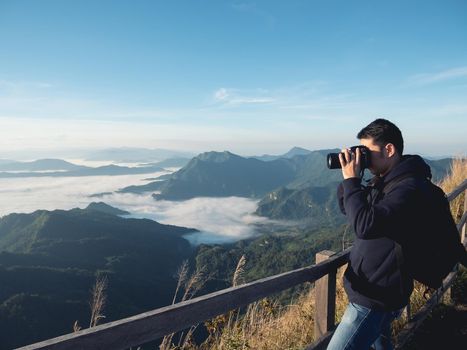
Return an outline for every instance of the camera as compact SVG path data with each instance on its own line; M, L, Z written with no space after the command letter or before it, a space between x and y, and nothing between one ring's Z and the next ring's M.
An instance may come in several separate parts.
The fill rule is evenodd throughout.
M360 164L362 169L368 168L370 165L370 151L366 146L358 145L359 146L354 146L350 147L350 150L354 153L356 153L356 149L359 148L361 153ZM329 153L327 156L327 165L329 169L337 169L341 168L340 160L339 159L339 155L340 153ZM344 154L342 151L341 153Z

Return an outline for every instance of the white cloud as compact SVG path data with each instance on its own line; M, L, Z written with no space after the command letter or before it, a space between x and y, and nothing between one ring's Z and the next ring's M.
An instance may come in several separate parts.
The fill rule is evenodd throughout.
M265 90L259 89L252 91L242 91L235 89L220 88L213 93L215 101L230 105L259 104L263 104L270 103L275 101L275 99L267 95L267 93Z
M2 179L2 187L0 191L0 216L6 215L13 212L32 212L39 209L53 210L58 209L85 208L91 201L103 201L110 205L131 212L131 217L152 219L162 223L194 228L202 231L190 236L189 240L194 243L209 242L230 242L250 237L255 234L255 224L269 222L266 218L256 216L252 214L256 209L258 201L246 198L235 197L221 198L196 198L184 201L157 201L152 198L150 193L140 195L124 193L114 193L98 198L89 198L91 194L114 191L120 188L130 185L148 183L142 179L150 177L156 177L167 172L161 172L152 174L119 176L112 176L36 178Z
M73 149L90 149L116 147L166 148L196 152L229 150L236 153L247 155L266 153L283 153L297 144L310 149L333 147L333 140L343 140L348 133L383 113L390 119L410 117L409 122L414 118L431 116L435 110L449 124L453 116L461 116L464 110L462 97L440 95L438 99L432 99L428 103L404 96L369 97L366 92L341 86L337 87L326 81L311 81L280 87L246 89L223 87L206 93L205 100L191 106L161 110L152 105L122 106L119 101L105 101L69 93L56 84L50 84L46 82L30 83L3 81L0 85L0 158L7 158L11 155L33 150L40 153L64 154L68 157L76 156L61 151ZM466 66L417 79L421 81L437 81L464 75ZM426 134L436 134L437 129L427 129ZM417 127L417 125L408 123L408 127ZM452 106L443 110L444 105Z
M4 80L0 80L0 92L2 89L4 93L6 92L10 93L14 92L27 91L33 89L37 90L38 89L45 89L53 87L54 85L48 82L34 81L20 81Z
M114 203L121 207L125 207L135 213L135 217L145 217L152 218L162 223L171 224L195 228L201 231L192 237L192 241L233 241L250 237L255 234L254 224L269 221L265 218L251 215L256 209L258 201L239 197L213 198L206 197L194 198L189 200L173 202L174 201L155 201L153 200L142 205L129 206L129 197L122 200L117 196Z
M219 88L214 94L214 98L217 100L221 100L219 101L226 100L229 96L227 89L223 88Z
M464 66L433 73L426 73L414 75L408 78L408 83L416 85L425 85L439 82L449 80L463 78L467 78L467 66Z
M1 178L2 185L0 189L0 216L13 212L31 212L38 209L44 209L48 210L59 209L70 209L76 207L83 207L93 200L88 197L90 194L114 191L125 186L137 184L146 184L141 179L149 177L156 177L168 172L159 172L151 174L114 176L65 177L14 178Z
M193 243L214 243L231 242L248 238L255 235L255 224L269 222L273 222L266 218L253 215L259 201L247 198L237 197L224 197L220 198L210 197L199 197L183 201L154 200L150 194L139 195L131 194L114 193L103 197L102 200L109 204L133 213L131 217L152 219L162 223L194 228L201 232L192 234L187 238Z

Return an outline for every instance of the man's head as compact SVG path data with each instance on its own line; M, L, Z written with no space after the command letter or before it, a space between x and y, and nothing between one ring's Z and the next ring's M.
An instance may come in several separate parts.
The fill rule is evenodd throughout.
M371 165L368 169L375 175L383 176L397 164L401 160L404 145L402 135L400 130L396 125L385 119L377 119L365 127L357 134L357 138L360 139L360 143L370 149L371 153Z

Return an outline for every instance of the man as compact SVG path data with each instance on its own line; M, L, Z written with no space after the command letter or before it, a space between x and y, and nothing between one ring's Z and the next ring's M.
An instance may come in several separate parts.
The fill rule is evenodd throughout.
M430 169L420 156L402 155L404 143L401 132L397 126L385 119L377 119L361 130L356 137L370 150L370 162L369 169L374 176L367 187L362 186L360 177L362 152L358 148L355 153L346 148L339 156L344 179L338 189L339 203L342 211L348 218L356 235L344 276L344 287L349 299L349 304L328 346L327 350L341 350L350 349L367 350L372 346L377 350L392 349L391 338L391 322L401 315L403 308L408 304L413 288L413 281L404 270L403 265L399 264L394 250L395 242L403 244L413 242L420 238L414 225L422 216L422 202L420 194L420 182L427 178L432 178ZM405 179L387 187L386 186L403 174ZM388 188L387 193L383 193L384 187ZM409 172L411 177L405 177Z

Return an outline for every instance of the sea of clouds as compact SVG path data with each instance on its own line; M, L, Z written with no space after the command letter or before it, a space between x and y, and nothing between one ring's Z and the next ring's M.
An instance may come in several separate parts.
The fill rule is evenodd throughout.
M258 201L247 198L237 197L216 198L200 197L182 201L153 200L150 193L143 194L115 193L118 189L131 185L147 184L149 178L154 178L177 169L171 169L166 171L148 174L111 176L61 177L45 177L13 178L0 179L0 217L12 213L29 213L39 209L51 210L58 209L85 208L90 202L101 201L131 213L130 217L137 218L149 218L162 223L194 228L201 232L185 236L192 244L208 243L225 243L247 238L255 235L255 224L268 222L267 218L257 216L253 214L257 207ZM98 198L91 198L91 194L113 192Z

